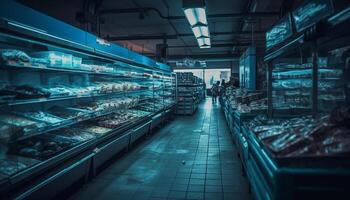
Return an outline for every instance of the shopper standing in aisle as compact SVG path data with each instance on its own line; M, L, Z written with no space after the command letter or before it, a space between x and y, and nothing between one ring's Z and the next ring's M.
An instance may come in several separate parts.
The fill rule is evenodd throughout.
M213 104L216 104L217 100L217 96L219 95L219 87L220 81L218 81L214 84L213 85L211 89L212 96L212 100Z
M219 89L219 94L221 97L224 93L225 95L226 85L225 79L222 79L221 85Z

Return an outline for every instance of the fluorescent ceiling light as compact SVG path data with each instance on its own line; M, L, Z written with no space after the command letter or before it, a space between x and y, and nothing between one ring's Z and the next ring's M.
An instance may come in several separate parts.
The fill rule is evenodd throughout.
M205 5L205 1L203 0L183 0L183 5L184 13L188 21L197 40L198 44L200 48L209 48L211 47L210 40L210 35L207 18L206 15Z
M209 37L209 31L207 26L196 26L192 28L192 30L196 38L203 37Z
M185 15L191 26L194 26L199 24L206 25L208 24L206 16L206 13L205 8L188 8L184 10Z
M210 48L211 46L210 38L198 38L197 41L200 48Z

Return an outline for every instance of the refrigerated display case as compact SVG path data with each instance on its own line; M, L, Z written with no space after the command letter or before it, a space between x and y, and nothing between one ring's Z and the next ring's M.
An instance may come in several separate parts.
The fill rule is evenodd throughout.
M309 24L303 24L306 28L302 31L296 31L290 39L283 41L281 46L268 50L265 60L268 66L268 115L261 115L245 122L242 129L248 140L248 154L246 162L248 176L254 196L258 199L304 199L308 198L327 199L335 195L346 195L350 188L346 181L350 178L349 147L349 127L350 105L348 100L349 88L348 75L350 35L348 27L350 22L350 6L348 2L342 5L342 9L338 9L340 1L332 1L333 15L325 15L317 21L311 16ZM317 4L324 1L306 1Z
M20 5L15 5L29 16L39 15L49 21L59 29L64 25L68 33L80 33L87 41L75 41L54 35L53 29L46 31L43 26L39 31L34 27L9 19L9 13L4 11L0 16L0 122L1 126L0 145L0 199L50 198L57 194L75 181L86 178L97 173L106 161L110 159L149 132L150 127L157 123L156 116L162 116L161 121L166 121L176 102L176 80L171 70L147 58L112 44L98 44L99 38L85 32L63 24L49 17L37 13ZM5 6L16 4L12 2ZM1 7L1 11L7 8Z

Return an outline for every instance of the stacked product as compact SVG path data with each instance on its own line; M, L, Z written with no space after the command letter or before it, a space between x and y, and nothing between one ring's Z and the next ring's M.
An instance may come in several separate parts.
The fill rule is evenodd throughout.
M275 155L281 157L310 156L319 156L342 155L350 154L350 107L339 107L333 111L330 115L326 115L316 120L310 116L287 119L277 119L269 120L263 116L258 116L247 124L249 128L266 147Z
M230 86L231 87L227 87L225 93L222 98L223 98L224 103L233 110L237 110L240 114L256 114L261 113L266 111L267 107L267 102L266 95L264 92L256 91L249 91L245 89L238 88L234 88Z
M203 96L204 92L205 89L203 80L193 75L193 73L189 72L186 72L182 73L176 73L177 83L178 83L177 94L178 94L177 99L177 109L176 113L179 114L188 114L192 115L197 109L199 102L203 99L204 95Z

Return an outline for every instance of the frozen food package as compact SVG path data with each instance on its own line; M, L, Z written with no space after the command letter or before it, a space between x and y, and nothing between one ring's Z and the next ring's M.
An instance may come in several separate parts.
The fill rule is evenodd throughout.
M50 62L48 59L42 58L31 58L31 64L34 66L42 67L46 67L49 66Z
M20 115L33 119L40 121L42 121L49 124L56 124L62 122L64 119L61 118L45 112L41 111L35 111L37 112L33 112L17 113Z
M93 133L97 135L103 135L111 131L113 129L97 126L93 125L89 125L85 127L81 127L82 130L88 132Z
M50 92L50 97L58 97L73 96L77 94L74 94L72 90L70 88L63 86L55 86L53 87L49 87L43 88L43 90L48 92L49 94Z
M10 160L0 160L0 173L9 176L13 175L22 170L28 167L28 166L23 163Z
M42 98L46 98L50 96L50 93L40 88L36 88L28 85L23 85L19 86L7 86L1 89L0 91L0 95L14 95L15 97L15 99L25 99Z
M16 138L22 134L21 129L21 128L8 124L2 123L4 122L0 122L0 143L6 143Z
M69 68L72 68L72 55L56 51L44 51L40 52L36 52L31 54L31 56L37 58L41 58L48 59L50 62L49 68L50 67Z
M61 136L48 134L49 135L44 135L26 140L25 140L18 144L18 150L15 154L22 156L36 159L40 160L44 160L56 155L64 150L65 150L73 145L79 141L73 139Z
M262 140L270 139L278 136L279 135L283 134L289 131L290 131L290 130L282 128L283 127L278 127L280 128L272 128L262 132L258 134L258 138Z
M0 52L0 57L2 61L7 62L14 62L17 64L29 64L31 60L31 59L25 52L13 49L1 49Z
M7 115L0 115L0 121L4 123L9 124L22 129L24 132L28 132L34 130L38 128L41 128L46 126L46 124L44 123L37 122L29 119L11 114Z
M285 156L288 157L306 156L314 155L318 155L320 154L317 148L314 144L308 144L310 145L306 145L301 148L296 149L296 150L286 154Z
M349 155L350 151L350 130L346 128L342 127L344 128L337 128L333 129L331 133L320 143L319 144L322 154L329 155L340 155L344 154Z
M70 138L77 141L78 142L82 142L93 139L96 137L92 134L87 132L82 131L79 129L71 127L72 128L66 128L55 131L50 134L52 134L62 136L69 138Z
M64 119L70 119L78 117L82 117L87 114L83 110L66 107L60 106L52 106L48 111L49 113L57 116Z

